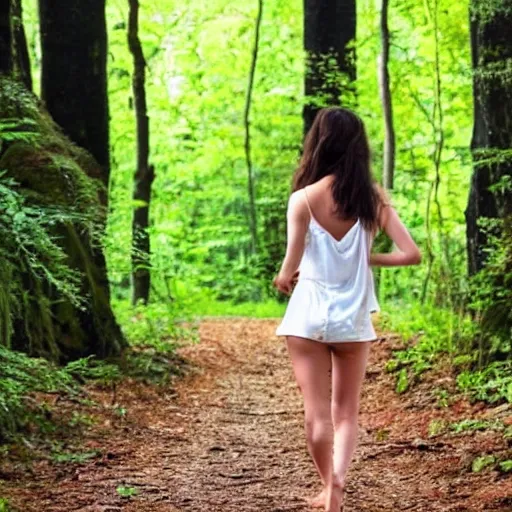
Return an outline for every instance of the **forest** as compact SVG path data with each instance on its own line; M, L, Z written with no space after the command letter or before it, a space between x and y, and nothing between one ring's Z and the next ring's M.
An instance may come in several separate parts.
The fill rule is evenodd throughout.
M414 440L395 439L395 427L376 424L372 447L390 451L406 445L411 452L446 450L442 456L458 458L450 476L436 477L434 465L423 469L450 489L459 474L466 495L450 498L425 494L417 508L407 508L416 494L405 483L398 501L369 502L356 510L512 510L512 95L512 0L328 0L278 1L70 0L56 5L48 0L0 0L0 477L0 512L67 510L76 497L78 510L234 510L251 511L251 501L235 503L224 481L241 483L259 510L277 510L278 496L256 487L279 476L256 476L245 486L243 469L219 469L222 479L204 495L194 486L208 482L202 465L189 466L197 480L163 478L164 469L142 482L136 478L150 462L128 462L121 448L130 434L155 457L170 443L175 448L170 460L184 456L179 436L196 446L191 428L212 418L186 415L201 406L214 376L228 379L215 387L219 402L235 403L240 392L259 396L258 410L274 404L284 440L289 427L285 403L259 394L267 368L286 389L286 372L273 330L288 300L271 286L286 250L286 209L304 138L320 107L341 106L355 110L364 121L371 144L373 172L423 252L421 266L373 269L381 310L376 321L381 338L369 371L380 387L369 380L368 404L382 392L397 417L417 411ZM109 491L99 483L111 456L119 472ZM226 448L212 440L203 446L214 464ZM391 241L381 233L373 244L378 251L393 251ZM154 440L149 425L164 425L176 421ZM78 474L87 475L92 491L80 487ZM307 510L290 498L290 510ZM355 471L364 486L364 464ZM247 385L238 372L249 371Z

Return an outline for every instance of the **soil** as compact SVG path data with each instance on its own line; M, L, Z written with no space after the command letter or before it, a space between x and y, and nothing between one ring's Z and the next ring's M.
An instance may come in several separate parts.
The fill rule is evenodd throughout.
M199 343L182 347L179 353L191 362L192 370L167 388L126 380L116 389L116 407L111 406L112 394L107 390L90 389L91 396L102 406L95 411L94 422L80 433L81 450L98 455L86 461L59 463L50 458L38 459L30 467L7 460L0 464L0 495L8 498L13 507L24 512L118 512L189 512L270 512L310 510L305 500L319 491L319 482L305 445L301 398L295 383L283 340L274 337L275 320L232 319L202 322ZM360 440L347 482L345 512L435 512L512 511L512 478L489 467L477 473L470 470L475 457L491 453L504 455L509 448L502 432L490 430L455 433L442 425L469 418L496 418L508 424L512 423L511 410L506 406L491 407L481 403L471 404L457 393L448 365L427 373L411 390L399 396L395 391L395 377L383 369L392 349L399 347L400 339L386 334L373 345L362 398ZM449 398L446 404L440 398L439 388L447 390Z

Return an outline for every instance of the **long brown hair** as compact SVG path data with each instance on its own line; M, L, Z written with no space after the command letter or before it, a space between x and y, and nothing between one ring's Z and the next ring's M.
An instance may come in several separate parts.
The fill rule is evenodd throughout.
M293 192L318 181L328 175L333 175L334 179L331 188L333 198L336 205L336 212L341 218L359 219L365 228L375 230L378 224L378 216L382 198L372 176L370 164L370 149L363 122L357 115L348 109L332 107L320 109L305 139L303 154L293 179Z

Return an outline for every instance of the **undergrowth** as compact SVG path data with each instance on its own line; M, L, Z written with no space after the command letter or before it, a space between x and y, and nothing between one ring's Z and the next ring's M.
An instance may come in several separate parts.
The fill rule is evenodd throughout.
M69 363L63 367L59 367L44 359L29 357L23 353L11 350L0 345L0 444L29 439L36 440L40 434L43 438L55 431L64 422L67 427L90 424L92 420L87 416L75 411L70 418L63 418L59 406L50 404L44 397L53 396L57 398L55 404L70 400L80 403L88 403L88 396L83 385L87 383L94 383L95 387L111 390L114 402L117 384L124 378L132 378L143 382L161 385L166 385L173 376L182 374L187 367L186 362L175 354L173 345L161 345L153 346L146 344L126 350L119 359L108 361L102 361L93 357L83 358ZM123 416L122 408L117 412Z
M456 383L458 388L473 400L481 400L491 403L512 402L512 361L508 359L497 361L481 366L478 350L474 348L473 344L478 332L478 326L468 315L458 315L449 310L427 305L413 304L408 305L400 304L391 304L386 306L386 312L380 315L381 329L397 333L403 340L403 349L394 350L393 356L386 365L386 370L396 374L396 391L401 394L417 381L424 372L432 368L439 360L441 356L447 357L456 375Z
M12 351L0 345L0 443L11 440L14 435L20 432L26 432L34 425L47 425L47 414L44 405L35 400L31 396L34 392L57 393L67 396L76 396L79 392L77 382L67 370L60 369L43 359L30 358L23 353Z

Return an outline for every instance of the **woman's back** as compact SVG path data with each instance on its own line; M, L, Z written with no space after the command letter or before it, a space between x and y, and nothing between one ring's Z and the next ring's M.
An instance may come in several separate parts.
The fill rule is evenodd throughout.
M336 205L332 196L331 187L335 177L328 175L317 182L307 187L307 197L312 214L317 223L336 240L341 240L352 228L357 223L358 219L343 219L336 213Z
M324 286L335 287L348 299L355 300L357 295L365 295L369 288L371 277L371 271L368 264L369 254L371 244L370 235L358 219L349 223L343 220L336 218L335 214L329 215L325 199L322 210L326 213L323 223L318 220L310 196L310 186L302 189L309 216L309 222L306 237L304 253L300 265L300 279L308 279L316 281ZM316 196L320 201L322 191ZM325 227L324 222L329 225L331 229ZM328 194L329 190L325 190L323 194ZM317 207L322 203L318 202Z

